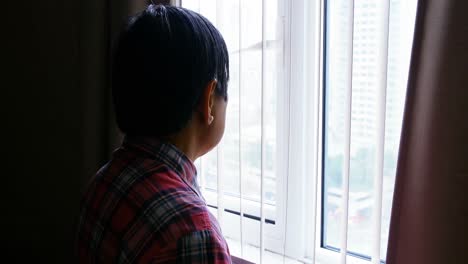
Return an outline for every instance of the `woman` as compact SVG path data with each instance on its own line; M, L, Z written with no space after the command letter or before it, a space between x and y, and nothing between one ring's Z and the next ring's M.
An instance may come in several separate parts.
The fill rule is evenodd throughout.
M121 147L115 151L112 158L93 178L84 196L78 230L78 255L81 263L231 263L228 247L215 218L209 213L196 181L196 170L193 162L216 146L224 133L227 98L227 85L229 78L229 65L227 48L222 36L208 20L197 13L181 8L151 4L146 10L130 19L117 44L113 64L113 99L117 123L125 138Z

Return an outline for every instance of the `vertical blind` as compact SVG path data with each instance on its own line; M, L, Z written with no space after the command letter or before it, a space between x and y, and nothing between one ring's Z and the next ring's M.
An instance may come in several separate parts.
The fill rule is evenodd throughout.
M375 144L376 148L375 155L373 196L374 198L372 222L373 226L372 233L372 246L371 259L373 264L378 264L381 260L380 250L381 230L382 192L385 133L387 80L389 19L389 0L384 0L380 1L375 1L376 5L376 28L379 33L377 39L377 52L376 57L377 65L376 100L377 98L376 108ZM345 88L345 105L344 109L346 110L344 132L345 136L344 149L343 181L342 188L342 204L343 212L341 220L342 225L340 243L340 263L347 263L348 233L349 184L351 152L351 138L352 106L353 79L354 25L354 1L350 1L350 8L348 8L348 41L350 44L347 48L348 58L346 70L346 83L348 84Z
M401 36L392 27L404 14L395 15L407 2L398 0L360 1L344 0L338 1L274 0L183 0L180 4L207 17L223 34L229 50L231 78L228 90L229 96L225 136L216 149L196 161L202 191L212 212L216 215L230 246L232 254L256 263L379 263L386 258L381 249L387 244L382 234L389 233L383 217L390 208L382 203L384 190L389 189L385 175L390 174L386 165L390 127L399 133L399 125L386 125L390 115L396 111L397 120L401 121L412 33L412 24L403 25L409 29ZM371 186L360 192L354 192L355 145L359 138L354 131L358 123L363 91L371 94L368 113L370 123L372 152L368 160L372 163L370 177ZM358 247L353 239L354 219L356 196L363 201L368 220L356 220L370 226L364 236L370 247ZM340 156L339 168L340 188L335 191L329 182L331 163L329 157L334 145L338 145ZM334 133L328 122L333 121L335 111L340 117L338 143L329 143ZM393 84L399 87L399 103L389 103L391 88ZM411 4L406 22L414 21L415 0ZM371 47L371 57L365 57L359 45ZM362 74L368 79L364 88L359 81ZM371 23L369 41L364 23ZM371 67L363 66L363 60L371 60ZM397 63L393 62L393 53L399 53ZM335 223L331 212L339 212ZM362 20L363 16L371 16L371 20ZM402 47L396 52L392 45ZM396 75L390 68L398 67ZM329 110L335 103L341 106ZM344 12L333 13L341 7Z
M379 263L385 260L391 204L406 88L415 14L417 1L381 0L377 1L326 1L325 44L325 78L324 82L325 100L324 136L322 202L322 247L340 253L339 263L355 262L356 257L374 263Z

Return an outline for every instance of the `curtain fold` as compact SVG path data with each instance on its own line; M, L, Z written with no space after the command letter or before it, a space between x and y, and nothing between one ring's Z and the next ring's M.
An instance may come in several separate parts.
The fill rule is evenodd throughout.
M112 47L113 42L130 12L134 1L84 0L79 3L79 83L83 98L83 131L82 150L84 154L83 161L83 183L95 173L97 169L107 161L113 149L119 144L120 138L114 119L111 100L110 76Z
M465 194L468 190L468 30L468 2L453 0L420 0L419 2L405 111L392 213L387 259L388 264L418 264L463 263L467 262L468 242L468 199Z
M119 145L122 138L116 125L112 104L111 93L111 80L110 76L113 44L121 29L128 17L143 10L149 3L162 4L178 4L176 0L127 0L123 1L101 0L84 0L79 3L79 58L79 80L84 102L83 111L83 133L82 150L84 154L83 161L83 184L108 160L113 150Z

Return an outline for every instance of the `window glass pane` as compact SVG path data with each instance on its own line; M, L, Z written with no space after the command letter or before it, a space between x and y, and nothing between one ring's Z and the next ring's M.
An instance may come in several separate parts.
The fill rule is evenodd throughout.
M378 41L377 23L380 18L375 1L371 0L355 1L354 12L353 58L353 79L351 125L351 147L348 234L348 250L364 256L369 256L371 248L373 197L374 163L376 118L377 105L378 67L381 62L377 60L378 48ZM345 98L345 73L350 54L345 53L348 44L347 17L350 0L327 1L326 42L326 72L324 170L324 215L323 246L340 248L341 193L344 139L344 120L347 113L343 107ZM384 166L382 222L382 236L381 245L383 258L385 257L395 174L409 65L416 6L416 0L390 0L390 11L386 118Z
M185 8L192 10L196 12L200 12L200 7L202 0L183 0L182 2L182 6Z

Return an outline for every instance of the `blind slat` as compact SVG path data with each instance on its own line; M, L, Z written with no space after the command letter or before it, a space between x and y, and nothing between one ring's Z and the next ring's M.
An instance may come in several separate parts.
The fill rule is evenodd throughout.
M237 0L239 1L238 20L239 25L238 40L239 51L238 54L238 73L239 83L238 92L239 118L238 122L239 130L239 144L238 148L239 154L239 207L240 215L239 219L240 223L240 239L241 257L245 256L244 255L244 238L243 234L244 230L243 219L244 214L243 207L243 184L242 161L242 110L242 99L241 101L242 93L242 57L243 53L242 48L242 0Z
M218 189L217 198L217 204L218 208L217 213L218 217L218 221L222 229L224 226L224 219L223 219L225 211L224 202L224 157L223 140L218 144L217 149L217 191ZM222 31L222 1L216 1L216 26L218 30Z
M221 227L221 229L224 225L223 217L224 215L224 185L223 178L224 180L223 155L224 157L223 150L223 144L219 143L217 147L217 207L218 207L217 211L218 221Z
M199 160L199 166L200 184L200 188L202 193L206 192L205 191L206 183L204 171L203 164L204 157L200 157Z
M261 154L261 166L261 183L260 190L261 194L260 199L260 213L261 217L260 226L260 263L263 263L265 246L264 243L264 236L265 214L264 210L265 208L264 204L265 188L264 190L265 185L264 181L265 161L265 108L266 94L265 90L266 74L266 24L266 4L265 0L262 0L262 45L261 52L262 50L261 59Z
M389 5L389 0L378 2L378 4L380 17L379 28L380 35L378 39L379 43L379 48L377 60L378 64L377 102L376 121L376 144L374 180L374 194L373 217L372 244L371 258L373 264L380 264L381 219L382 204L383 178L384 151L385 135L386 100L387 82L388 52L389 17L390 6Z
M348 31L349 35L348 40L348 52L349 58L346 77L347 78L346 83L348 84L345 88L344 110L346 110L344 124L344 144L343 167L342 197L342 202L341 207L343 211L341 222L341 229L340 246L341 250L340 255L340 263L345 264L347 255L348 229L348 217L349 183L350 161L351 130L352 91L353 57L353 46L354 24L354 1L350 0L348 14L349 18L348 23Z

